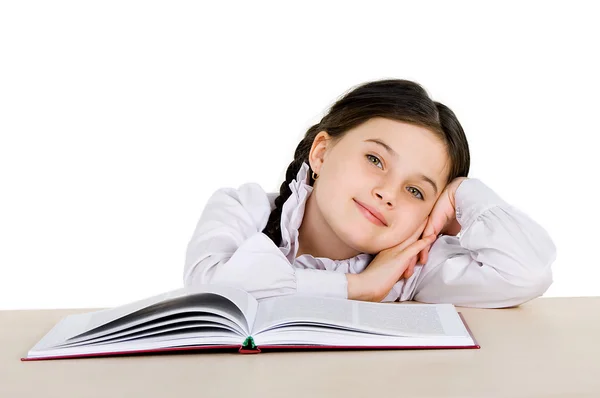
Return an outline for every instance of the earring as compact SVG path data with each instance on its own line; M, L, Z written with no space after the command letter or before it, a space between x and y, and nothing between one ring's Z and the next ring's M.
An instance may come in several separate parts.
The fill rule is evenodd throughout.
M317 180L319 176L320 175L316 174L315 173L313 170L312 175L313 180Z

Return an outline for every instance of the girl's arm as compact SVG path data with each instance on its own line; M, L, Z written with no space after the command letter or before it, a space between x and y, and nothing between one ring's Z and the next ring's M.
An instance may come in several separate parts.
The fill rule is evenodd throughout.
M431 248L428 261L424 266L415 268L415 274L404 282L405 286L395 285L396 296L403 300L413 300L430 303L451 303L461 306L492 308L515 306L542 295L552 283L551 264L556 260L556 247L546 231L538 224L521 211L505 202L491 189L478 179L466 179L458 188L455 195L457 220L462 228L459 236L441 236ZM388 297L395 295L393 290Z
M258 184L244 184L237 190L230 188L220 189L210 197L187 247L184 271L184 286L209 283L236 286L254 295L257 299L287 294L300 293L321 296L347 298L347 279L345 274L331 271L295 269L277 246L262 231L267 222L271 210L268 196Z

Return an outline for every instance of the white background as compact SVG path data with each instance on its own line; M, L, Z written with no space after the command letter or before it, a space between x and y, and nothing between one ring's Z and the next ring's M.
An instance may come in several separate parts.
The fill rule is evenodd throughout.
M598 128L600 86L598 52L599 24L589 2L397 2L294 2L175 2L171 1L33 2L2 2L0 12L0 309L112 307L182 286L185 247L209 195L217 188L255 181L271 192L278 189L299 138L339 96L355 85L372 79L403 78L420 82L433 98L454 109L469 138L472 161L470 177L479 178L546 228L559 249L554 267L554 283L545 296L600 295L596 231L598 223Z

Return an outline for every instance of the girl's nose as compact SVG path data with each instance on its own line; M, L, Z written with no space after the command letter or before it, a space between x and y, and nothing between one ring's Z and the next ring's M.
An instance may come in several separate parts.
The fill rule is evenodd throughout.
M379 199L385 202L386 206L391 207L393 207L393 204L388 195L385 195L379 192L377 192L376 195Z

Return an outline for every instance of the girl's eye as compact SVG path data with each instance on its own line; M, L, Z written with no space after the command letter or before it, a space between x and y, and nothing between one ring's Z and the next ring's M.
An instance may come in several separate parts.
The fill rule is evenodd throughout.
M417 189L413 187L409 187L409 189L414 189L414 191L420 196L414 196L421 200L424 200L424 198L421 192Z
M366 156L369 160L372 163L376 166L382 169L383 167L381 162L380 159L375 156L371 155L366 155Z

